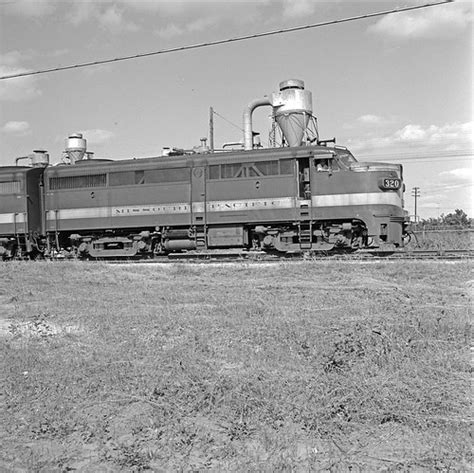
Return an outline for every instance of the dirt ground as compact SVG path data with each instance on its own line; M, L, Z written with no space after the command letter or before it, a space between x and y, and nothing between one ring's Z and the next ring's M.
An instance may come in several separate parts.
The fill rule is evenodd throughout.
M3 263L0 275L0 343L2 359L0 429L0 470L5 472L235 471L471 471L470 319L473 281L470 262L320 262L287 263L107 265L99 263Z

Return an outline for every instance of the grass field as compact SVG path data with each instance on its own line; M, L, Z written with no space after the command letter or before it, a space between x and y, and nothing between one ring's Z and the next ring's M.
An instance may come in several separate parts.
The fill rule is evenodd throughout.
M450 250L454 249L465 250L474 248L474 231L471 229L466 229L462 230L417 230L412 233L412 237L406 248L409 250L419 249L430 250Z
M113 266L97 263L10 263L1 265L0 320L3 401L0 422L0 470L49 472L182 471L468 471L471 465L470 410L470 264L466 260L453 263L408 261L379 263L313 262L266 264L186 264Z

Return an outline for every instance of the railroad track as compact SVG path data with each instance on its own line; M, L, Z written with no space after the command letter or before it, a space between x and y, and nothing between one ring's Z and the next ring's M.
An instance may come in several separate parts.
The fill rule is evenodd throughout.
M180 261L205 263L210 262L266 262L270 263L288 261L376 261L399 260L469 260L474 258L474 249L450 249L428 250L415 249L413 250L397 250L390 252L379 252L375 250L361 250L350 253L328 253L324 252L284 254L286 255L272 254L262 251L218 251L208 252L202 251L198 252L192 251L181 253L174 253L162 256L157 256L147 259L141 258L90 259L86 261L98 261L110 264L140 264L171 263ZM53 261L79 261L75 258L70 258L62 256L48 258Z
M138 264L169 263L182 261L185 262L197 262L201 263L212 262L262 262L305 261L376 261L399 260L471 260L474 256L474 250L467 250L452 249L450 250L419 250L387 252L363 251L351 253L329 254L320 253L306 254L275 255L264 252L199 252L176 253L165 256L160 256L150 259L124 259L102 260L109 264L129 264L133 263Z

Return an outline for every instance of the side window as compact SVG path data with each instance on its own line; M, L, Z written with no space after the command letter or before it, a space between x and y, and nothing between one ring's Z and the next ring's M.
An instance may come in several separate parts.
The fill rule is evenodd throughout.
M317 158L315 159L314 160L314 165L316 169L317 172L329 172L338 171L339 167L335 159L331 158L332 159Z
M70 176L52 177L49 180L49 185L51 190L73 189L84 188L101 187L105 187L107 182L107 175L105 174L77 175Z
M320 172L325 171L329 171L329 160L325 159L315 159L314 162L315 168L316 166L316 171Z
M120 186L125 185L144 184L144 171L127 171L123 172L115 172L109 174L109 186Z
M0 194L3 195L16 194L21 192L21 181L3 181L5 182L0 182Z
M284 160L280 160L280 174L283 175L289 175L293 174L293 160L289 159L282 159Z
M291 159L284 159L279 161L277 160L255 162L253 163L233 163L217 165L210 165L208 171L209 179L228 179L251 178L268 176L289 175L293 175L294 169L294 161Z
M185 182L189 180L189 168L170 168L172 169L145 170L114 172L109 174L109 186L115 186L136 185L162 183L179 182Z
M343 151L345 152L338 152L337 157L338 163L340 163L340 167L343 169L345 168L349 168L351 164L355 163L357 161L352 154L348 151Z
M239 177L242 173L242 164L237 163L235 163L230 164L225 164L221 165L221 178L224 179L230 179Z
M219 179L220 177L220 166L218 165L210 165L209 168L209 179Z
M144 181L146 184L153 183L161 183L180 182L184 182L189 181L190 177L189 168L170 168L172 169L149 170L144 171Z
M255 168L259 171L260 171L261 175L267 176L270 175L277 175L279 174L279 170L278 161L263 161L254 164Z

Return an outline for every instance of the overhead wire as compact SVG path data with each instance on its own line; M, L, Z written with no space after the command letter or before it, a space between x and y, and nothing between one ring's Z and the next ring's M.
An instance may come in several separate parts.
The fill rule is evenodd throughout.
M151 56L196 49L248 40L310 29L365 19L392 14L422 9L434 6L451 3L455 0L442 0L436 2L371 13L333 20L270 31L245 35L236 37L170 48L114 58L87 62L33 71L29 71L18 73L0 76L0 80L10 79L75 69L95 66L129 60L143 58Z
M242 132L244 131L243 128L236 124L230 120L226 118L217 112L213 108L213 114L214 114L229 124L236 128L240 131ZM264 139L262 142L268 146L268 141L267 143Z
M414 155L396 154L388 156L380 155L355 155L358 160L394 161L411 162L409 163L420 162L451 161L455 160L458 161L472 161L473 153L445 153L439 152L437 153L429 153L427 154L421 153Z
M213 109L213 113L220 118L236 128L240 131L244 132L243 128L226 118L224 117Z

